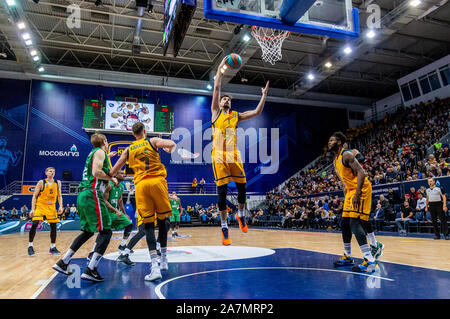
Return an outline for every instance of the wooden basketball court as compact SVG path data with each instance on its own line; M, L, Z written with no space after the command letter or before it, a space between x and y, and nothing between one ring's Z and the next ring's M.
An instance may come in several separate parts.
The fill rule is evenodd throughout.
M31 257L27 256L28 233L5 235L0 237L0 298L31 298L55 273L51 267L61 256L49 255L49 232L41 232L36 235L34 246L37 255ZM236 228L231 229L232 246L243 246L275 249L284 248L293 248L323 253L340 255L343 251L342 239L339 233L310 232L260 229L250 229L247 234L243 234ZM381 262L386 262L425 268L450 271L450 241L419 238L378 236L377 239L386 246ZM180 228L180 235L190 235L190 237L180 238L173 242L169 242L169 247L184 246L221 246L221 237L219 228L205 227L199 228ZM78 233L77 231L58 232L57 247L64 254ZM91 239L76 253L75 258L85 258L92 247L95 239ZM106 254L117 251L120 233L114 233ZM359 259L362 255L355 238L353 239L352 246L353 255ZM134 249L146 249L145 240L141 240ZM128 274L133 275L132 267ZM106 260L102 260L100 266ZM105 276L105 282L109 279Z

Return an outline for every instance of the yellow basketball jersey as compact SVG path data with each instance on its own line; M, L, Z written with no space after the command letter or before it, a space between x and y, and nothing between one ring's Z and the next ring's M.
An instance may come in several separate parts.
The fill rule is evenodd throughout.
M354 190L357 188L357 173L353 171L350 167L346 167L343 163L343 158L342 156L344 152L350 150L342 150L339 154L334 161L334 165L337 173L340 177L347 191ZM362 190L362 192L371 189L371 184L369 180L365 178Z
M163 164L161 163L158 151L154 148L150 142L149 137L134 141L129 147L128 150L128 162L129 166L134 172L134 184L136 185L143 179L147 177L152 177L161 176L166 177L167 173L165 168Z
M238 112L234 111L229 112L228 114L222 111L221 111L218 116L216 120L212 123L213 134L213 146L212 155L225 155L225 153L237 153L237 134L236 130L239 118Z
M58 182L54 179L52 183L49 183L45 178L43 181L43 188L40 192L37 198L36 204L39 205L54 205L56 202L58 195Z

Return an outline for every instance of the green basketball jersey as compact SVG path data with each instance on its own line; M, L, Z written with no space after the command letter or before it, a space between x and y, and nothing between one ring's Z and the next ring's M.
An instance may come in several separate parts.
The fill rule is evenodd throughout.
M118 185L120 186L115 187L113 182L109 182L112 188L109 194L109 199L108 201L114 208L119 209L118 202L120 198L121 198L124 190L124 186L121 184Z
M180 215L178 214L180 214L179 207L179 199L177 198L176 200L170 199L170 203L172 210L172 214Z
M94 153L98 150L101 150L100 148L94 148L87 157L83 173L82 182L80 183L78 191L80 192L87 189L96 190L102 193L105 191L108 181L104 180L100 180L93 176L92 172L93 158ZM105 173L109 172L108 154L102 150L104 152L105 156L102 169Z

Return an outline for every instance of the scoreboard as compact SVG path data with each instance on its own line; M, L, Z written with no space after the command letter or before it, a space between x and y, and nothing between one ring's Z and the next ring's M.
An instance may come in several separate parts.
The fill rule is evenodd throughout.
M103 129L104 125L105 109L103 101L95 100L85 100L84 110L83 123L83 128Z
M101 100L85 99L84 102L83 127L86 131L100 131L110 133L126 134L131 132L132 127L134 123L139 122L144 123L147 132L157 134L172 134L174 127L174 115L173 106L148 103L143 103L132 101Z
M197 0L165 0L164 13L164 29L162 42L163 46L163 55L166 56L176 57L177 56L194 14L197 4Z

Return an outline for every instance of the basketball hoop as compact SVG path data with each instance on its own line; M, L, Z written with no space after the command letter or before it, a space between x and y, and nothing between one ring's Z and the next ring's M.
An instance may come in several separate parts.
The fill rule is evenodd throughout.
M290 31L286 31L256 26L252 26L252 35L253 35L261 47L262 51L262 58L265 62L269 62L273 65L278 61L282 60L282 55L281 50L283 41L290 35Z

